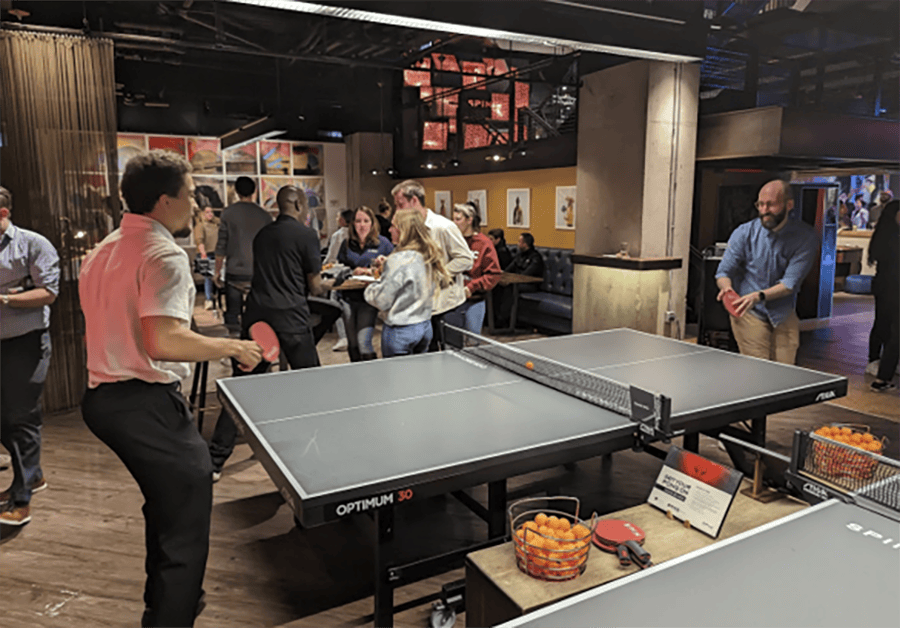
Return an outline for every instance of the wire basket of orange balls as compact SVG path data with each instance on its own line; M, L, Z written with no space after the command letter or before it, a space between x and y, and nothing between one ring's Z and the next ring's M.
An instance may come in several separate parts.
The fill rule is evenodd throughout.
M824 442L820 440L813 440L812 445L813 463L816 471L821 474L834 477L846 477L856 479L871 479L878 463L870 454L881 455L888 439L875 437L868 426L855 424L834 424L818 428L813 434L832 442Z
M573 579L585 571L591 544L591 536L597 513L592 515L590 522L579 519L580 502L576 497L556 497L523 499L510 505L508 509L511 531L513 538L517 565L523 572L539 579L557 581Z

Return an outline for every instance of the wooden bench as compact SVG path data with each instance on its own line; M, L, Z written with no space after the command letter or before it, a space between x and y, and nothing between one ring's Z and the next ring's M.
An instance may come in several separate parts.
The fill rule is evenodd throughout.
M517 568L512 542L468 554L465 567L466 589L466 625L471 626L492 626L536 610L565 598L635 572L637 567L621 567L616 557L591 547L586 572L573 580L558 582L542 581L525 574ZM718 539L714 539L697 530L686 528L681 522L667 518L666 514L645 503L601 518L608 519L624 519L641 527L646 533L645 548L651 553L654 564L664 562L797 512L807 507L806 503L787 497L765 504L754 500L739 491L727 516Z

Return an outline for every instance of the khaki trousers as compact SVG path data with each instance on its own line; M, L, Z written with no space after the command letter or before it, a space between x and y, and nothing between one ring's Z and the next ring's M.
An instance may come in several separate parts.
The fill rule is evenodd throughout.
M793 310L788 317L778 327L773 327L768 320L762 320L749 311L739 318L730 315L731 326L741 354L793 365L799 345L799 318Z

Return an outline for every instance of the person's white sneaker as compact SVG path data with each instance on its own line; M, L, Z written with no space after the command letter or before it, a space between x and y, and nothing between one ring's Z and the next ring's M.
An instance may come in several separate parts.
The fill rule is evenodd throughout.
M337 341L333 347L333 351L346 351L348 348L348 341L344 338L342 338Z
M869 363L865 369L865 374L876 376L880 365L880 360L876 360Z
M205 306L204 306L206 310L210 310L213 309L213 302L210 300L206 300L205 302Z

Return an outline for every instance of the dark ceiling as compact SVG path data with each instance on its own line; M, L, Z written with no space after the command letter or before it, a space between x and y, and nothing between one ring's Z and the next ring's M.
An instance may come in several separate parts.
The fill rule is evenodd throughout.
M315 140L324 131L352 132L390 130L397 118L402 69L435 50L464 57L501 56L520 68L552 57L499 40L218 1L99 1L75 2L1 0L3 27L66 28L110 37L115 41L120 130L217 135L267 114L279 114L291 124L290 137ZM319 4L377 11L591 42L676 52L703 57L701 88L703 111L720 111L771 104L811 106L860 115L898 116L898 80L900 65L900 3L895 0L793 0L743 1L633 0L629 1L565 0L475 2L448 0L440 2L323 2ZM575 54L581 74L628 60L620 56L586 52ZM544 65L538 80L560 83L573 62L571 56Z

